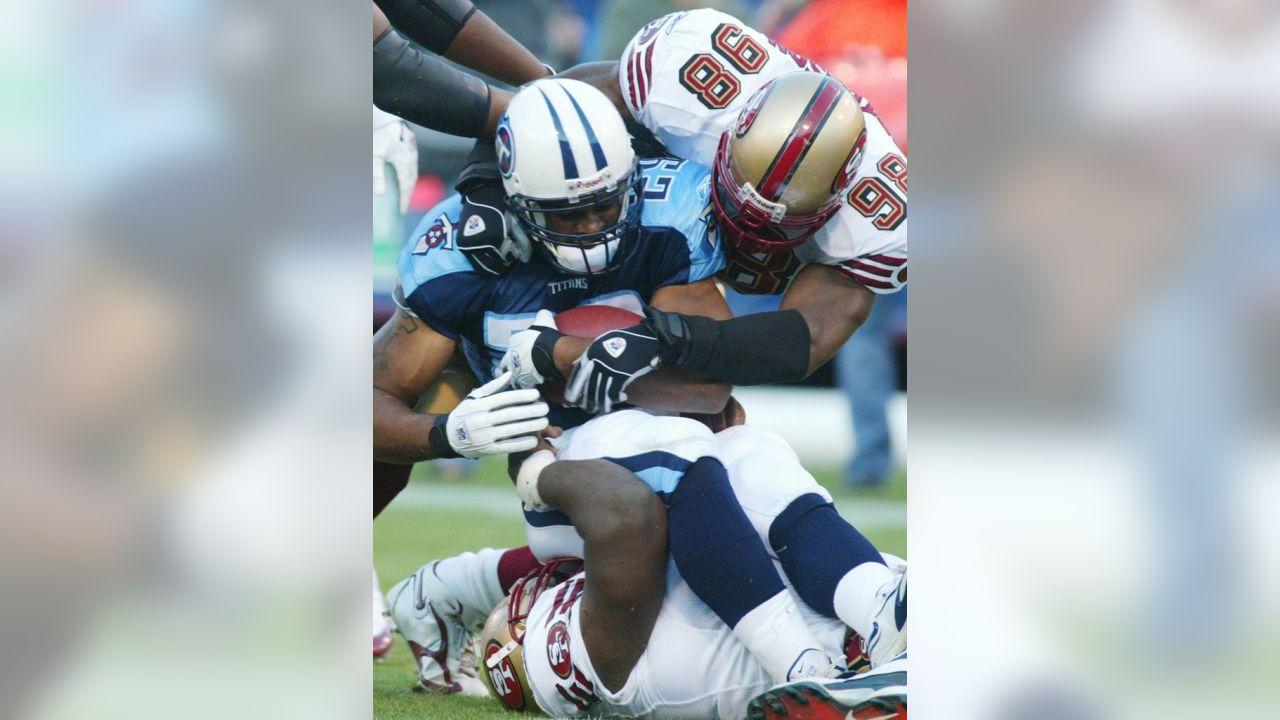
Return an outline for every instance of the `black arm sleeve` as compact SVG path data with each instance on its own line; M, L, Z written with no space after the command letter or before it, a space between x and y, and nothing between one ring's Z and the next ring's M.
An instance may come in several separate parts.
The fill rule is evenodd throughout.
M395 28L390 28L373 43L373 102L381 109L428 128L455 135L473 137L481 135L488 120L490 98L488 85L480 79L458 70L436 57L426 54L408 42Z
M470 0L374 0L393 26L427 49L438 54L445 54L451 44L476 9Z
M761 313L720 321L702 317L660 312L649 308L647 321L659 338L662 363L705 373L715 379L735 385L754 385L801 380L808 374L810 339L809 327L803 316L796 310Z

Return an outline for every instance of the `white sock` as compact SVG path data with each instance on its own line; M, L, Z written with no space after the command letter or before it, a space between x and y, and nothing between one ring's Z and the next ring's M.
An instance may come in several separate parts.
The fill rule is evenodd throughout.
M462 619L465 626L472 627L483 624L488 615L505 596L501 589L497 569L499 561L505 551L486 548L474 553L469 552L437 562L433 573L445 584L451 595L463 606Z
M797 660L806 650L822 648L800 613L794 598L789 591L785 589L745 615L733 629L735 636L751 651L775 682L786 682L788 673Z
M836 614L847 625L852 628L863 638L869 637L871 630L871 617L878 607L877 593L887 584L896 580L894 573L885 565L874 562L866 562L850 570L838 583L834 595L833 601Z

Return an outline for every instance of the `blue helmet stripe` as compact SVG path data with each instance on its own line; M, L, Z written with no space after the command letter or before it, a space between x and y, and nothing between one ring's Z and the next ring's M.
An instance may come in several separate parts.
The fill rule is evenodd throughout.
M539 92L542 96L552 117L553 123L558 135L565 177L567 179L575 179L579 177L577 166L569 142L558 114L544 91L539 87Z
M564 88L566 93L586 131L592 151L595 164L596 164L596 171L600 171L607 166L607 162L601 146L594 131L585 114L568 89Z

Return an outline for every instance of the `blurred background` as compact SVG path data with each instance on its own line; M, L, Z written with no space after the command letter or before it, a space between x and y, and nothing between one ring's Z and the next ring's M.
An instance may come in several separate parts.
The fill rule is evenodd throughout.
M1066 2L915 0L911 2L913 183L910 544L913 579L912 713L918 718L1276 718L1280 699L1271 669L1280 666L1280 539L1274 519L1280 507L1280 450L1276 420L1280 255L1280 5L1270 0L1093 0Z

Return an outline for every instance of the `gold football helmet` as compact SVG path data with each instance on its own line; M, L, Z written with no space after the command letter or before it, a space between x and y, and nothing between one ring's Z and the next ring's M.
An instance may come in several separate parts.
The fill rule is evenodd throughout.
M819 72L790 72L770 82L757 91L722 136L713 167L713 206L725 239L746 252L781 252L806 242L837 211L860 163L866 140L865 120L858 98L834 78Z
M520 712L539 710L527 678L523 654L523 644L526 621L536 599L545 591L578 571L583 564L576 558L557 558L551 560L515 584L508 597L503 599L490 614L480 635L477 662L477 672L493 697L509 710Z

